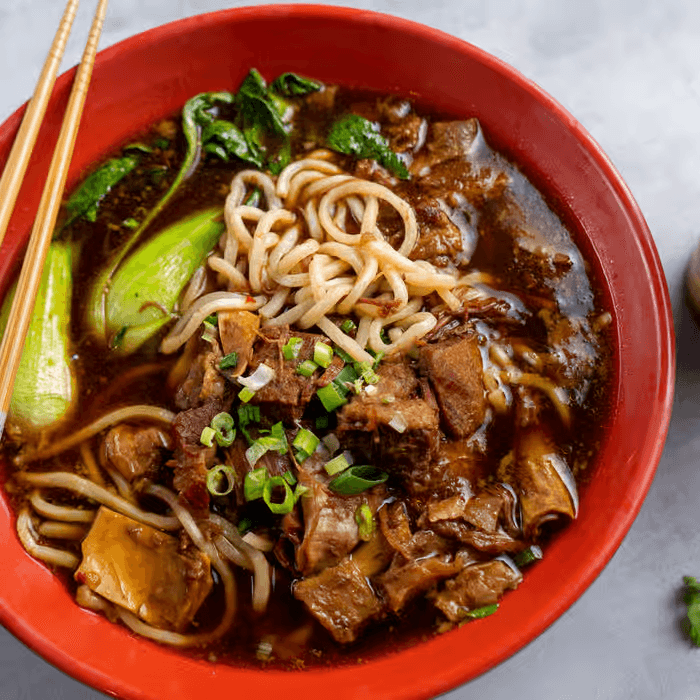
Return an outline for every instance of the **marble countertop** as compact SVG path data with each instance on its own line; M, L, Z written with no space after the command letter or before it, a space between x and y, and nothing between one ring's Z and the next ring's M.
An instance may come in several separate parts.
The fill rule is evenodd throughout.
M441 29L481 47L516 67L561 102L600 143L629 185L652 231L666 273L674 307L678 358L675 404L666 446L653 485L635 523L610 563L579 601L539 637L514 656L482 676L444 696L448 700L511 700L514 696L526 700L700 700L700 650L691 646L680 629L683 612L680 595L683 574L700 575L700 538L697 534L700 496L700 335L683 303L683 278L688 257L700 236L700 4L694 0L434 0L365 0L353 3L330 2L399 15ZM30 96L64 6L63 0L0 0L0 123ZM57 671L0 628L0 700L95 700L106 697ZM101 44L103 48L135 33L178 18L244 3L221 0L111 0ZM64 61L64 69L79 61L95 2L81 6Z

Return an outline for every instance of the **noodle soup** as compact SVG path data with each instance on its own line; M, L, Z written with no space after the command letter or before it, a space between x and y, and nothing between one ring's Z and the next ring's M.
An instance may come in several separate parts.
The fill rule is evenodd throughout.
M547 538L578 516L578 493L598 438L597 428L607 409L610 319L570 233L526 178L492 148L476 119L456 121L394 97L353 92L286 73L268 85L253 70L236 94L208 93L190 99L181 116L158 123L96 169L67 202L56 242L56 265L69 269L71 305L54 311L66 333L53 358L65 367L63 401L46 417L14 404L2 450L16 469L11 482L20 539L30 553L63 572L79 603L157 642L232 661L300 666L354 659L497 613L499 602L547 552Z

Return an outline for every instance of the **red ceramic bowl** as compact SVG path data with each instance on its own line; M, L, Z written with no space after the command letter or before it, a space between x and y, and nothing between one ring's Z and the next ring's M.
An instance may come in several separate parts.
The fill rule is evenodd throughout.
M627 187L604 153L570 114L534 84L502 62L472 46L440 32L389 16L335 7L274 5L231 10L187 19L139 35L99 53L68 185L75 184L83 169L138 130L181 106L189 97L203 90L234 89L252 65L271 77L287 69L348 86L374 88L411 95L455 116L478 116L493 146L518 163L575 231L613 310L615 338L613 404L594 466L594 478L582 497L579 519L551 543L547 555L504 600L498 615L356 667L292 672L239 669L197 661L131 635L128 631L78 607L55 576L24 553L14 534L14 519L6 499L0 500L0 554L4 570L0 583L0 621L23 641L56 666L92 686L126 698L209 698L252 695L256 698L316 697L332 689L334 698L425 698L450 690L506 658L543 631L583 593L614 553L642 504L662 450L670 414L674 360L670 306L663 274L648 228ZM61 77L0 257L0 287L4 287L27 238L72 78L72 72ZM21 109L0 127L0 163L6 157L21 116Z

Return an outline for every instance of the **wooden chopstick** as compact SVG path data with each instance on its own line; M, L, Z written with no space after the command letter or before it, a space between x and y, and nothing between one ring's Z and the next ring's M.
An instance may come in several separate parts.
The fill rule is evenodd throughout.
M108 0L99 0L82 59L77 71L52 160L22 268L6 328L0 346L0 437L3 432L12 395L13 388L38 290L45 261L59 209L91 76Z
M3 240L38 133L50 98L71 28L78 9L79 0L69 0L51 46L33 95L28 105L4 169L0 182L0 246Z

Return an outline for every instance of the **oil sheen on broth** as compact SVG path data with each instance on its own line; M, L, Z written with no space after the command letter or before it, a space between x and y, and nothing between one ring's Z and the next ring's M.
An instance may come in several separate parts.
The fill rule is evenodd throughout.
M489 614L546 551L547 538L578 515L578 490L585 481L607 406L610 316L568 231L520 171L491 149L477 121L445 118L396 97L313 85L300 96L263 85L267 102L279 106L285 133L252 128L238 100L208 100L197 109L199 147L173 195L116 267L114 258L177 180L189 155L178 115L159 123L114 155L134 166L112 184L92 215L66 213L60 237L72 245L71 368L80 392L64 418L38 431L11 419L2 449L16 475L8 481L24 546L58 570L80 602L154 640L225 662L295 666L346 662L408 644ZM132 255L169 256L167 244L154 254L145 248L172 230L204 236L214 236L172 304L144 279L136 309L159 328L138 337L110 306ZM107 312L96 332L89 307L101 275L111 264L115 271L100 298ZM328 138L338 123L366 132L363 152ZM226 146L227 125L240 127L246 163ZM137 407L146 405L168 410L156 415Z

